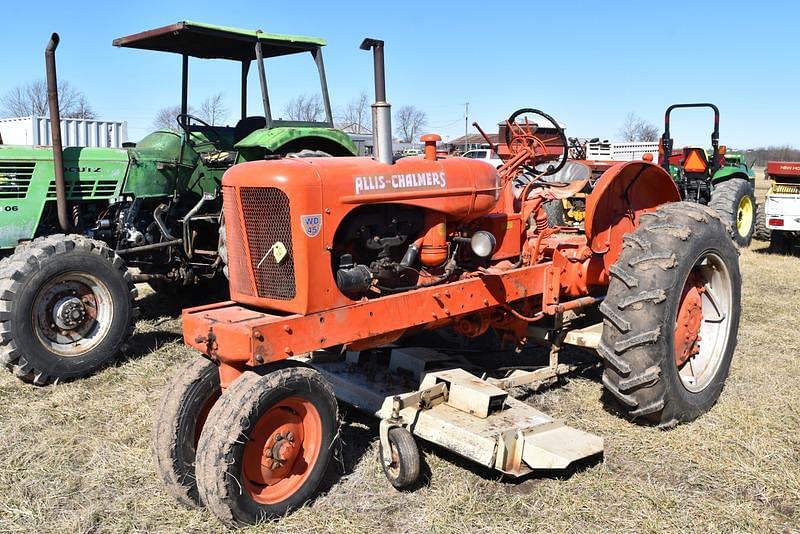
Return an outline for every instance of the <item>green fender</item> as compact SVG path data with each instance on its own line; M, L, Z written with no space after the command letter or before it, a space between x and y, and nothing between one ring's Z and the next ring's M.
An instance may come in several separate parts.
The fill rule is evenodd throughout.
M280 151L281 147L304 138L309 141L308 146L304 143L302 148L312 148L317 144L329 145L332 143L354 156L357 152L356 146L347 134L336 129L315 127L276 127L269 129L260 129L253 132L237 143L233 148L240 149L251 149L262 148L274 153Z
M729 179L738 178L744 179L752 182L755 178L754 172L744 165L739 166L724 166L717 170L712 177L712 183L718 183L729 180Z

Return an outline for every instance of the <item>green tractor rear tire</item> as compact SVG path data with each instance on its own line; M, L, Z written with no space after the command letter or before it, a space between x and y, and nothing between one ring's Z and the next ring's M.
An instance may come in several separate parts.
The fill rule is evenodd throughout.
M756 217L754 234L753 236L756 240L769 242L770 240L771 232L766 223L766 215L763 204L758 204L756 207Z
M719 213L725 223L732 228L734 242L741 247L747 247L751 242L755 228L756 216L756 203L752 185L748 180L740 178L733 178L714 186L709 205Z
M3 266L0 282L0 362L22 380L40 385L87 376L108 364L117 356L130 335L136 311L132 303L137 293L123 260L104 243L81 236L60 234L38 238L18 249Z

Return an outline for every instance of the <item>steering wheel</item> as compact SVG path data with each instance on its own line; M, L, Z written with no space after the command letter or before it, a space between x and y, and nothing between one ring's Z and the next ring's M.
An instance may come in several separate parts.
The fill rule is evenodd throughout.
M187 113L186 114L182 113L177 116L176 120L179 125L186 133L189 137L193 133L188 129L190 121L194 121L207 128L209 133L213 133L215 139L209 139L208 141L217 148L216 140L220 145L224 144L224 139L221 133L216 128L205 121L197 117Z
M553 175L563 168L568 158L568 149L569 145L563 129L551 116L539 110L532 108L522 108L513 113L506 122L505 141L512 155L528 150L533 154L531 165L522 165L529 172L540 174L541 170L537 169L537 160L550 161L558 157L556 165L548 165L542 176ZM530 121L526 116L524 122L517 122L517 118L524 114L537 115L545 119L551 124L556 131L556 135L550 135L546 137L542 137L536 134L539 129L539 123ZM554 146L561 146L561 154L556 156L550 152ZM558 140L558 144L553 144L554 140Z

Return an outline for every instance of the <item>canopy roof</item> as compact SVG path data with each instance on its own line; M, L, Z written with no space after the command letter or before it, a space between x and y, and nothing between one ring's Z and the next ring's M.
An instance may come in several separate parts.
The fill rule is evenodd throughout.
M225 59L243 61L255 59L255 42L262 42L263 57L273 57L315 50L327 43L324 39L300 36L265 33L259 31L212 25L190 21L182 21L171 25L119 38L113 41L114 46L170 52L208 59Z

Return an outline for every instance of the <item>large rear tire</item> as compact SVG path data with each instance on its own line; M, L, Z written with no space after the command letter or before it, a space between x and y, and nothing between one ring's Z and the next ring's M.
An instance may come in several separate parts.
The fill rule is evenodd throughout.
M201 507L196 481L195 468L197 445L206 420L211 409L222 394L217 364L203 358L194 358L184 365L167 388L158 409L153 430L152 450L158 475L164 483L169 494L181 503L189 507Z
M17 250L4 265L0 282L0 361L21 379L39 385L83 377L95 372L109 363L118 355L131 333L136 310L133 305L136 291L123 260L104 243L78 235L52 235L36 239Z
M228 526L251 524L283 515L311 499L322 480L333 452L333 445L337 432L337 403L331 387L318 371L286 362L282 367L264 374L248 370L235 380L212 409L199 441L196 468L200 499L218 519Z
M741 248L749 245L752 239L755 226L756 212L756 203L752 185L748 180L741 178L733 178L714 186L709 204L713 208L719 213L725 223L732 227L734 240Z
M766 223L766 214L764 208L764 204L756 204L756 217L754 233L753 235L754 239L761 241L770 241L771 232Z
M603 383L606 390L623 412L636 421L668 427L693 420L711 408L719 397L729 370L736 343L740 314L741 284L737 251L717 213L705 206L693 203L680 202L661 206L654 213L643 215L639 227L632 233L625 236L623 249L616 264L612 267L608 294L600 309L604 316L604 327L598 351L605 364Z

